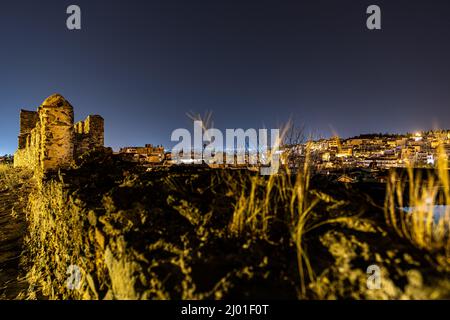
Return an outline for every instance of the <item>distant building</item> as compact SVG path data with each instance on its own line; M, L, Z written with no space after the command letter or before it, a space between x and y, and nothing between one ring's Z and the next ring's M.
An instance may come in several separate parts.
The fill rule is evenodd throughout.
M354 183L358 181L356 179L349 176L349 175L344 174L340 176L337 180L338 182L345 183Z
M353 148L349 147L345 148L341 148L336 154L336 157L340 158L351 157L353 154Z
M162 164L166 158L166 154L163 146L157 145L159 146L154 146L151 144L147 144L143 147L125 147L120 149L119 154L125 159L133 161L138 163L145 164Z
M444 152L450 159L450 131L446 130L440 130L401 135L397 134L368 134L346 139L340 139L336 137L314 141L307 141L311 148L308 148L308 157L311 164L317 170L324 170L346 168L375 168L379 169L411 166L420 167L429 167L437 164L435 160L440 152ZM299 157L293 157L288 165L292 168L298 167ZM292 153L293 149L304 150L307 144L301 144L296 146L288 146Z
M11 155L3 155L5 156L0 156L0 164L12 164L13 162L13 156Z

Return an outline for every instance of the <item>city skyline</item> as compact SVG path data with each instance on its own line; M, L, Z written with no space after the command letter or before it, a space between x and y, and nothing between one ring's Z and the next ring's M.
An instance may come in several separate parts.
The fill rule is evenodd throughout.
M116 149L127 145L162 144L168 149L176 143L170 141L171 132L178 128L192 128L186 113L212 111L214 126L222 130L226 128L275 128L291 119L298 125L305 125L306 132L327 137L337 134L345 138L366 133L404 133L437 128L448 129L450 121L450 65L448 61L450 24L445 14L450 7L447 1L402 1L376 1L382 11L382 30L370 31L365 26L369 1L339 1L280 1L275 4L269 1L224 2L193 1L188 4L178 1L133 1L125 3L116 1L76 1L82 11L82 30L70 31L65 28L67 1L45 1L39 4L26 0L1 5L0 38L5 48L0 54L2 69L0 80L2 103L0 154L12 153L17 149L18 113L20 109L34 110L47 96L57 92L63 94L77 110L74 118L78 121L90 114L102 114L105 119L105 144Z

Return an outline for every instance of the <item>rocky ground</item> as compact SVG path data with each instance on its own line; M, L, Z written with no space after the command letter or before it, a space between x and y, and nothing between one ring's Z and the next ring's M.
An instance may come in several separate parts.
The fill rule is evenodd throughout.
M23 211L29 185L23 183L15 188L0 189L0 229L2 233L0 245L0 273L3 298L40 298L41 293L52 299L371 299L450 299L450 258L443 252L421 250L399 236L385 223L383 209L385 186L381 184L343 184L330 181L323 176L311 177L311 183L304 195L314 205L301 238L301 252L298 248L289 215L290 193L277 193L270 201L270 216L266 227L259 228L263 219L248 220L241 232L236 233L231 226L236 209L243 206L245 214L261 206L266 183L258 175L244 171L227 171L198 167L159 168L149 171L116 158L111 153L95 152L80 159L75 168L48 177L29 197L30 201L23 259L31 286L26 295L19 260L25 227ZM67 270L74 265L82 271L82 284L75 290L67 286ZM379 269L380 287L374 288L369 284L372 273L367 271L372 265ZM248 195L256 178L259 182L254 198Z
M325 176L312 177L306 195L315 205L310 214L301 238L303 254L301 259L303 268L299 268L299 253L289 216L289 196L278 194L271 198L269 222L264 230L252 227L252 222L247 222L242 232L235 234L230 227L236 208L244 205L245 211L254 210L266 187L262 180L254 199L248 194L254 179L262 179L246 171L224 171L198 167L161 168L150 171L127 164L107 154L94 154L81 159L77 168L63 172L55 178L56 183L42 194L44 205L41 215L53 221L51 229L42 229L43 222L37 218L32 224L36 234L42 234L45 243L37 242L32 235L30 245L33 249L34 278L46 280L40 284L51 298L122 299L347 299L450 299L450 259L445 253L422 250L396 235L385 222L383 208L385 184L344 184L328 181ZM81 293L67 290L65 286L67 267L74 263L83 270L86 281ZM380 287L370 287L372 271L371 266L379 270ZM54 194L52 201L46 202L49 194Z

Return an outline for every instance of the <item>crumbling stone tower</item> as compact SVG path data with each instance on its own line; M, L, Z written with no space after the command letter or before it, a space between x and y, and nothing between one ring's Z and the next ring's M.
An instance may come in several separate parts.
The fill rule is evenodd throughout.
M83 153L96 147L104 145L104 121L102 117L97 115L89 115L86 119L75 124L75 158L83 154Z
M61 95L53 95L46 99L38 109L41 130L40 161L40 166L43 171L69 166L74 156L73 130L74 116L73 108Z
M75 158L79 156L86 151L96 147L102 147L104 144L104 121L102 117L97 115L90 116L84 121L79 122L74 127L74 114L72 105L63 97L58 93L47 98L36 111L21 110L20 115L20 132L18 140L18 149L14 156L14 165L17 167L26 167L44 172L50 171L69 166Z
M39 121L39 116L38 112L34 111L21 110L20 113L20 133L18 139L19 139L18 144L18 148L21 149L25 148L26 146L28 136L31 134L32 129L34 129Z

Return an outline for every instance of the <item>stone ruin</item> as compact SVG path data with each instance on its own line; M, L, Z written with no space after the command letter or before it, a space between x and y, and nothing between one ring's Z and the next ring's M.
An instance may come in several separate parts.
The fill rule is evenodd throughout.
M74 160L85 152L94 148L104 146L104 119L98 115L90 115L85 120L74 124L74 114L72 105L62 96L58 94L54 94L46 99L36 111L21 110L20 115L20 133L18 139L18 149L14 156L14 167L26 167L43 172L51 171L70 166Z

